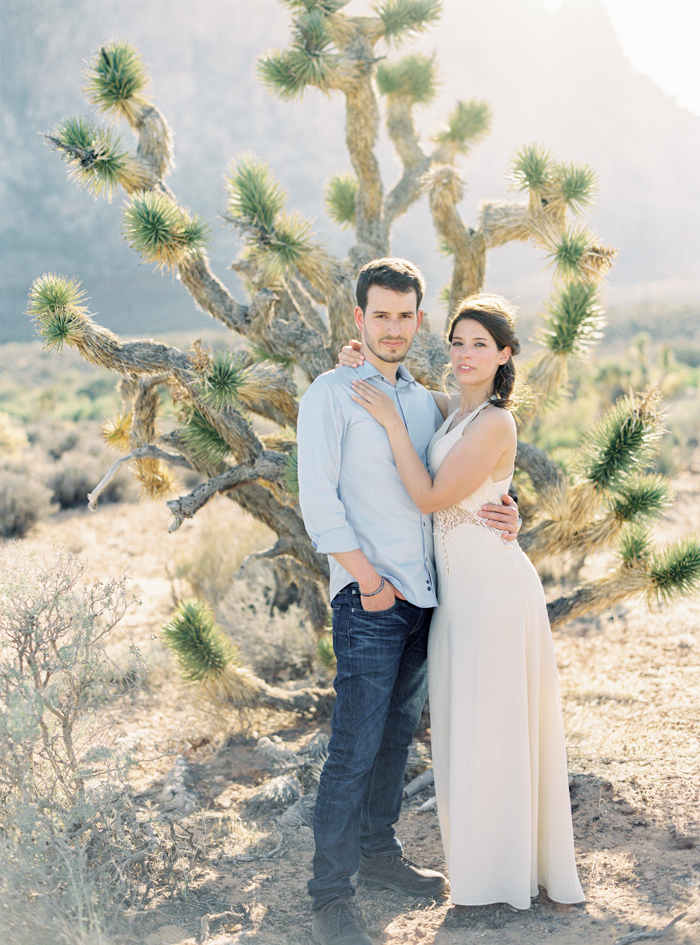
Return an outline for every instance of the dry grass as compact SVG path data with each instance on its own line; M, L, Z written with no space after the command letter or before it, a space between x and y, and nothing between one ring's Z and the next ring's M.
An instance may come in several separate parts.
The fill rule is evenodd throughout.
M248 515L239 514L237 509L225 509L225 506L234 506L230 501L223 499L208 507L217 510L217 515L205 515L201 524L184 551L175 558L174 578L188 582L194 594L206 600L213 607L226 597L237 580L241 566L248 555L272 545L277 537L271 530ZM222 528L220 515L224 515L225 524Z
M272 606L275 590L274 572L267 563L254 562L246 570L245 574L230 586L227 594L216 607L217 620L239 647L245 664L253 668L257 675L269 682L307 678L318 672L317 637L310 626L305 613L296 604L292 604L282 612Z

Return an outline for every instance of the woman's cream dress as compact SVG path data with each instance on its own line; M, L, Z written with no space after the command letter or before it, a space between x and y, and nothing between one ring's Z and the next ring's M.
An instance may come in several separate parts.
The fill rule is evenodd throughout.
M439 821L447 860L452 902L466 906L504 902L525 910L542 885L552 900L565 903L584 901L575 862L564 733L556 663L543 590L533 565L515 542L506 542L475 513L485 503L500 503L512 477L498 483L489 478L478 490L458 504L433 515L440 604L433 616L429 640L429 677L433 759ZM434 436L428 453L432 477L467 425L488 402L447 433L452 414Z

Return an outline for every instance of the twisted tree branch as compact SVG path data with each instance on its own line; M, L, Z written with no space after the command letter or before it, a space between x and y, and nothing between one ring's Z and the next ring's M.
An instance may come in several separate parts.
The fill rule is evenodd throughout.
M253 465L240 464L230 468L196 487L189 495L166 502L175 518L169 529L170 532L176 531L186 518L192 518L213 496L262 479L271 482L280 482L284 472L285 454L266 451Z
M192 465L182 456L166 452L152 444L148 444L133 451L116 461L95 488L88 495L88 508L92 511L96 510L99 497L120 470L123 465L132 461L147 458L158 459L173 465L191 469Z

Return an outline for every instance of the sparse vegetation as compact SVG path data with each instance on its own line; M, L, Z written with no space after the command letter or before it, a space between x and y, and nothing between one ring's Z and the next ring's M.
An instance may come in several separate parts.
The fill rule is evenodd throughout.
M332 688L313 686L292 691L270 685L243 665L241 650L222 629L209 606L196 598L189 598L181 601L173 614L163 627L163 639L175 657L182 679L195 686L196 695L209 701L215 710L223 711L261 705L312 714L329 711L334 695ZM243 616L243 621L236 620L231 635L235 640L238 636L254 662L268 670L268 678L274 679L283 666L287 675L299 669L295 646L300 636L305 637L307 662L302 668L308 672L311 667L310 655L316 648L310 630L299 617L290 619L268 614L261 627L256 627L256 604L250 603L249 593L245 593L241 602L241 588L235 590L239 603L237 615ZM272 638L263 643L263 638L272 627ZM295 624L297 633L288 633ZM276 645L280 649L272 655Z
M279 585L273 568L267 561L252 562L215 608L219 622L231 638L236 641L247 665L251 666L259 676L278 685L290 680L315 679L318 685L327 686L330 679L324 671L319 674L318 643L327 635L318 636L310 625L305 611L301 608L296 594L291 595L291 599L278 599Z
M205 600L214 608L227 596L236 582L242 565L248 556L268 546L272 533L266 526L250 517L244 516L238 521L235 530L228 528L222 531L216 522L206 521L198 532L198 540L175 563L174 576L177 580L186 580L194 595Z
M86 455L82 450L73 450L54 464L48 475L47 484L52 493L52 499L63 509L79 507L86 508L87 497L100 477L103 467L99 457ZM125 498L124 479L120 481L112 480L105 495L106 501L119 501Z
M0 467L0 538L22 538L28 533L32 526L46 517L57 508L51 501L51 491L19 464L5 462Z
M209 604L222 628L239 649L244 663L263 679L276 684L291 679L305 678L315 673L319 664L328 665L323 659L317 659L317 635L309 624L306 613L299 605L298 591L278 578L274 562L257 558L256 552L270 542L270 531L250 516L244 516L234 531L226 531L227 545L222 550L220 526L211 522L203 523L196 541L189 550L188 555L179 559L174 570L177 586L181 588L183 582L198 597ZM319 679L319 684L325 685L325 679Z
M46 526L54 534L78 539L90 562L89 582L125 564L149 592L141 608L127 613L117 626L119 667L109 666L104 694L86 721L108 732L137 762L128 771L130 798L146 834L137 852L146 854L127 877L134 883L131 898L107 915L108 897L96 899L89 932L70 895L56 894L51 915L41 914L37 900L26 915L27 893L4 871L0 915L17 908L28 926L0 932L9 945L142 945L159 937L184 945L209 926L211 938L255 935L264 941L310 945L306 884L313 852L307 810L278 806L287 751L307 760L327 729L323 712L311 716L259 705L246 709L241 718L230 708L217 719L195 709L194 693L176 679L171 665L150 674L142 690L134 680L120 629L126 621L139 646L150 649L174 590L161 578L173 548L165 542L154 551L151 536L162 509L133 505L104 507L96 516L74 515ZM447 936L464 945L476 935L503 945L530 945L555 936L574 945L606 945L625 934L656 931L684 912L672 942L690 945L697 930L697 802L698 598L649 611L641 601L620 605L601 618L582 618L554 636L560 666L578 857L588 904L565 911L539 896L527 914L492 906L457 913L445 901L424 906L387 893L359 892L374 936L390 945ZM268 562L251 563L232 592L241 602L241 619L227 636L243 645L269 626L258 579L274 591ZM400 831L410 857L444 869L435 812L417 813L429 794L425 791L405 804ZM195 559L208 522L223 518L230 533L247 528L247 516L221 500L170 540ZM697 472L680 480L681 503L663 516L662 537L672 544L689 528L700 526ZM101 555L105 533L123 529L131 537ZM280 761L272 763L258 745L273 743ZM593 579L605 572L602 561L585 565ZM22 544L26 550L39 546L39 537L30 535ZM174 587L184 593L184 577L173 577ZM304 684L301 680L289 680L286 689Z
M27 447L28 443L27 436L23 429L13 422L7 413L0 412L0 458L11 457L21 452Z
M100 438L98 423L85 421L78 423L45 419L18 429L22 438L15 436L16 445L11 454L0 455L0 536L23 538L31 528L56 510L87 506L88 495L100 478L109 459L108 450ZM110 481L105 491L106 501L122 501L134 494L127 474L123 473Z
M534 416L528 424L528 438L568 472L574 469L577 449L584 432L595 424L601 412L608 409L631 391L641 392L651 384L660 391L663 427L657 451L650 461L650 469L670 477L687 468L697 444L700 427L700 372L676 359L671 347L659 341L644 343L636 339L628 348L617 351L614 357L609 354L590 358L571 367L567 389Z
M101 582L84 589L79 586L82 568L72 555L61 552L46 560L12 546L4 552L0 594L0 776L3 802L0 817L0 854L4 863L0 881L0 926L4 943L46 942L52 933L70 942L104 942L112 908L123 901L133 887L133 854L147 843L143 825L139 822L125 778L128 760L115 746L114 735L99 721L95 712L108 694L111 676L103 645L128 606L124 581Z

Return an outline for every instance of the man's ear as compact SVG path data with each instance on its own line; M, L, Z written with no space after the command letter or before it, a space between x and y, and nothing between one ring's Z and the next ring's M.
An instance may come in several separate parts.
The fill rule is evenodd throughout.
M417 331L419 329L423 319L424 315L424 311L419 309L416 314L417 314L417 318L416 329Z
M361 333L363 332L364 318L364 314L362 309L360 306L356 306L354 310L354 317L355 323L358 329Z

